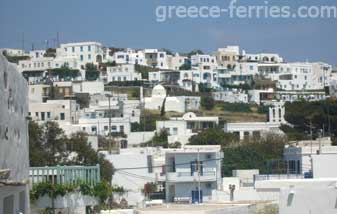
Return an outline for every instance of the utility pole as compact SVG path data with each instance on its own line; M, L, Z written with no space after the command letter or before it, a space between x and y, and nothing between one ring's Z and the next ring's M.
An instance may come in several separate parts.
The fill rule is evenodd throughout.
M108 144L109 154L113 153L112 152L111 143L112 139L111 132L111 113L112 115L111 108L111 99L112 95L110 94L105 95L108 97L108 104L109 112L108 110L109 114L109 135L108 133L109 137L109 142Z
M198 147L197 163L198 169L198 192L199 190L198 197L198 202L200 205L201 201L201 188L200 175L201 171L200 156L200 152Z

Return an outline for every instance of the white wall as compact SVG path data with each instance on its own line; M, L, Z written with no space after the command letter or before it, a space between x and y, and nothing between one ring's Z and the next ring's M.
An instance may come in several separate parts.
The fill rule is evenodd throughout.
M10 169L9 181L22 182L28 179L28 169L29 165L28 156L28 122L25 117L28 116L28 88L26 80L21 75L14 64L8 63L4 56L0 53L0 169ZM0 212L2 214L3 198L12 195L14 196L14 212L19 211L19 201L21 200L23 204L23 209L25 209L25 213L29 213L29 195L25 184L19 187L7 186L0 186ZM23 190L23 195L20 199L19 195Z

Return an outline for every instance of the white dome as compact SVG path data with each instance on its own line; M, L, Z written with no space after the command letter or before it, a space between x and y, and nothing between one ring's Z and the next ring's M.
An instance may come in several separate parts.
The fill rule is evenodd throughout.
M152 96L159 96L166 97L166 90L163 86L159 84L160 85L156 85L153 89L152 92Z

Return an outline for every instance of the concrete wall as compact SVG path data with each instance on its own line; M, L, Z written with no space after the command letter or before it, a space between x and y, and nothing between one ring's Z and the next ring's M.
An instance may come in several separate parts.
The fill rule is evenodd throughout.
M312 156L313 160L312 159L313 169L313 177L316 178L337 178L337 154L323 154L319 155L314 155Z
M28 115L28 87L26 81L17 70L16 65L7 62L7 61L1 53L0 55L0 169L7 169L11 170L9 180L23 183L28 180L28 169L29 165L28 156L28 124L26 118ZM18 187L11 186L0 186L0 213L3 213L3 200L8 196L14 196L13 200L14 212L20 211L20 200L24 205L21 209L24 209L25 213L29 213L29 197L26 184Z
M279 207L280 207L279 214L296 214L300 213L325 214L333 214L337 213L337 189L333 187L326 186L322 187L311 186L310 188L285 188L281 189Z
M154 131L149 131L147 132L131 132L129 133L127 138L128 142L128 147L130 147L138 145L141 143L149 141L154 137L155 133Z

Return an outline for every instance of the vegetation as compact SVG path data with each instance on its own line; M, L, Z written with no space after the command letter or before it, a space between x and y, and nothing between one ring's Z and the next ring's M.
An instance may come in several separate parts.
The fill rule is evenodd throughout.
M176 54L172 53L174 52L166 48L163 48L159 50L165 52L169 55L175 56L174 55Z
M144 79L148 79L148 73L151 72L158 71L158 69L157 68L153 68L148 66L145 66L137 64L135 66L135 70L140 73L142 74L142 78Z
M100 203L104 203L113 193L117 193L121 194L126 192L123 187L115 186L111 186L108 182L102 181L104 182L100 182L93 186L85 183L71 184L53 184L49 182L42 182L34 185L30 193L30 199L35 202L37 199L46 195L52 198L62 197L67 194L79 192L83 195L93 196L99 198Z
M56 56L56 49L54 48L48 48L43 56L46 57L51 57L55 58Z
M247 83L243 84L236 85L226 84L221 84L221 87L228 89L241 89L245 91L247 91L253 89L252 85Z
M203 131L197 135L192 136L189 141L190 146L191 145L221 145L223 148L239 141L238 137L235 135L231 133L225 133L222 129L218 128L212 128Z
M198 88L199 88L199 92L204 93L209 93L213 90L212 89L208 87L207 83L199 83Z
M185 62L184 64L179 67L179 70L191 70L191 63L190 62L188 63Z
M264 137L260 138L253 138L243 141L240 145L231 147L227 147L223 148L224 157L223 162L222 171L225 176L232 176L232 170L237 169L259 169L261 173L267 173L268 169L266 161L276 159L282 159L284 147L287 142L285 137L279 135L273 134L268 134Z
M202 96L201 99L200 103L201 107L207 110L211 110L213 109L215 105L215 101L214 101L213 97L209 96Z
M263 114L268 114L269 112L269 108L272 106L266 105L260 105L257 110L258 113Z
M97 66L92 63L87 63L85 67L85 79L89 81L94 81L98 79L99 77L99 72L97 68Z
M152 182L149 182L145 184L143 189L142 192L144 193L145 197L148 197L149 198L151 193L157 192L158 188L158 185L156 183Z
M185 56L186 56L190 58L192 55L197 55L197 54L201 55L205 53L201 50L197 49L195 50L193 50L188 53L183 53L180 55Z
M287 135L287 139L290 141L294 141L307 140L311 138L304 133L292 127L285 125L283 125L279 128Z
M88 142L86 134L81 132L74 134L69 138L65 136L63 130L54 122L47 122L42 125L38 125L36 122L30 121L29 124L29 144L30 162L30 166L44 166L67 165L93 165L100 164L101 179L110 182L114 171L112 164L104 158L104 156L92 149ZM68 156L72 152L77 153L71 160Z
M64 65L59 68L50 69L49 71L49 75L53 76L57 76L59 79L70 80L79 76L79 70L75 69L70 69L68 66Z
M290 103L286 103L285 108L286 108L285 119L290 123L294 125L294 129L299 132L310 136L310 125L312 129L313 137L314 138L318 137L322 132L327 133L331 132L331 136L333 137L337 136L337 100L329 99L328 100L312 102L301 101Z
M167 131L163 129L158 133L156 132L154 137L149 141L142 144L141 143L141 147L149 147L147 146L155 147L159 147L168 148L169 146L167 136L168 138L168 134Z
M251 113L252 111L251 106L250 104L242 103L222 103L218 105L222 106L221 107L223 111L234 112L238 112Z
M140 117L140 123L131 123L131 130L132 132L143 131L152 131L156 130L156 121L167 120L169 119L165 116L161 116L159 111L158 113L154 111L144 110Z

